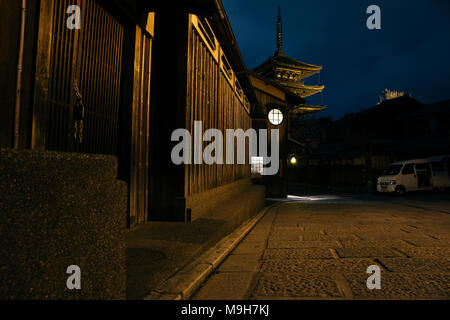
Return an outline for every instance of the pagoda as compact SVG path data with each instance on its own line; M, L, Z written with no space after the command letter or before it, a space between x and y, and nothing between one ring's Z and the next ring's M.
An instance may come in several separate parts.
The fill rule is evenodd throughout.
M277 50L272 58L271 56L269 60L254 69L255 72L266 78L276 82L286 89L290 93L304 101L303 99L322 92L326 86L322 85L305 85L303 80L321 71L323 67L310 64L293 59L286 56L282 49L283 39L281 12L280 6L278 9L277 36ZM294 107L291 111L295 113L306 114L318 112L325 110L326 106L309 106L302 104Z

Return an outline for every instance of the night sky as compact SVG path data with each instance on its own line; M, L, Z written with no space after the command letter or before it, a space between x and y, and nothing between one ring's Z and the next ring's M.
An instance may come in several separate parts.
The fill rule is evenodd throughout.
M283 49L287 56L309 63L325 66L320 79L326 86L323 96L324 104L328 105L328 110L320 116L331 116L336 119L347 113L357 112L375 105L378 101L382 90L386 88L403 91L424 103L429 103L450 99L450 0L385 0L377 1L355 0L338 1L334 0L222 0L228 15L247 67L251 69L266 61L276 50L276 21L278 4L282 9L284 40ZM374 4L380 6L382 14L382 30L367 30L366 21L369 16L366 12L368 6ZM320 104L322 98L319 94L308 99L308 104ZM318 83L318 75L305 80L306 84Z

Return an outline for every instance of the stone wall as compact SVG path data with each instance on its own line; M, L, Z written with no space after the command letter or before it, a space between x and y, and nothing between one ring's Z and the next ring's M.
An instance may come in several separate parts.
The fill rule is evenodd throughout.
M127 185L117 179L117 158L109 156L87 155L80 154L2 149L0 153L0 232L1 236L0 255L0 299L125 299L126 284L125 259L125 246L127 195ZM69 265L78 265L81 269L81 290L68 290L66 286L68 275L66 271Z

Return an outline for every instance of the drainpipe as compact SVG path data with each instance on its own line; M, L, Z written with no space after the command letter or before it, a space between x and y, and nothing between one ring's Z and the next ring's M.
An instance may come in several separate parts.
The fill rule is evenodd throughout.
M24 43L25 28L26 12L26 0L22 0L21 11L21 24L19 46L18 59L17 72L16 95L15 115L14 130L14 149L19 149L20 121L20 110L21 102L22 80L23 59Z

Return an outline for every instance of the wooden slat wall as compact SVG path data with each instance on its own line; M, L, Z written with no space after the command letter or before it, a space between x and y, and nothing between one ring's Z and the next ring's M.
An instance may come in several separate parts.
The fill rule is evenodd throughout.
M202 121L204 132L212 127L219 130L224 134L224 163L226 159L226 129L241 129L245 131L251 128L251 119L249 113L221 68L220 64L196 29L192 28L190 33L189 46L188 76L187 129L192 133L192 142L194 142L194 121ZM250 164L244 165L206 165L186 165L186 185L185 192L187 196L203 192L235 181L250 176ZM192 143L192 156L194 156L194 143ZM207 147L208 143L203 143L203 147ZM235 156L237 147L235 143Z
M67 8L73 3L68 0L62 0L60 1L54 1L52 17L53 19L51 35L52 34L50 65L50 77L48 103L48 128L46 134L47 149L65 151L69 149L69 137L71 128L69 126L69 119L71 112L72 77L73 65L73 58L75 54L75 37L76 31L69 30L66 26L66 21L67 17L66 12Z
M51 57L53 21L54 0L41 0L39 8L38 39L38 46L36 54L36 69L35 76L33 104L31 148L34 149L44 150L46 145L47 127L49 111L49 96L50 74L50 61Z
M131 173L130 190L130 224L141 223L147 221L148 217L149 175L150 129L149 125L150 121L149 117L150 111L150 86L152 43L152 39L142 32L141 27L136 27L135 61L134 76L133 110L132 115Z
M117 134L123 34L123 27L93 0L42 0L40 28L46 26L50 35L47 40L44 34L39 33L36 85L32 144L33 148L63 151L72 151L88 153L117 154ZM73 107L74 103L74 81L79 86L85 107L85 114L82 143L75 142L74 134ZM82 8L81 31L69 30L66 25L68 16L66 10L71 5L78 5ZM51 16L43 11L52 9Z
M122 59L123 27L93 0L83 0L82 7L85 12L80 37L79 53L80 73L77 79L86 109L84 125L84 137L82 144L76 144L76 151L86 153L117 154L117 138L121 69Z

